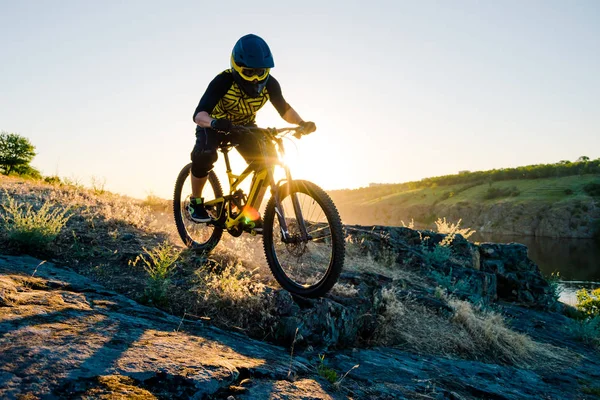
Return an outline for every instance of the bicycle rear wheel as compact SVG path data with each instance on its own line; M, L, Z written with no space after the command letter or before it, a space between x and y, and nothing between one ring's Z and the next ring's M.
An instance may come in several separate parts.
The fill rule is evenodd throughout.
M191 162L181 170L175 184L173 200L173 205L174 217L178 232L182 240L186 246L195 250L205 252L211 251L218 243L223 233L223 229L215 226L213 224L197 223L191 220L187 207L189 203L191 194ZM208 176L208 179L202 193L206 202L223 196L221 185L215 173L211 171ZM216 219L216 210L208 210L208 212Z
M270 198L265 211L263 233L263 241L266 258L273 275L282 287L290 292L301 296L314 298L324 296L338 280L344 263L345 245L342 223L335 205L327 194L319 187L311 182L298 180L282 186L278 189L282 210L276 210L275 198ZM309 237L309 240L303 240L292 202L292 195L296 195ZM276 215L277 211L283 213L292 242L284 244L279 221Z

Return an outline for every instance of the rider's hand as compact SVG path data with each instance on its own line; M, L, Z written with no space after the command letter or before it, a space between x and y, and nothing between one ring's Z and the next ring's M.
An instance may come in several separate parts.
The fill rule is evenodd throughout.
M314 122L308 121L302 121L298 124L302 130L304 135L309 134L315 131L316 131L316 126Z
M226 133L229 133L232 129L233 125L232 122L227 119L223 118L218 118L220 119L213 119L211 122L211 128L218 131Z

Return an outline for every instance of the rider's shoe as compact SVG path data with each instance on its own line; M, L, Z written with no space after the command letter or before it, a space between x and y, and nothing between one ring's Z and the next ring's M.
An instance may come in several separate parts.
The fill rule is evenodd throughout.
M254 234L262 234L263 230L263 223L262 219L259 215L257 220L253 220L247 219L244 225L244 230Z
M205 223L210 222L212 218L210 216L204 207L203 198L190 198L190 201L187 207L191 220L198 223Z
M263 222L261 217L259 215L259 218L257 220L253 221L254 225L253 230L257 233L262 233L263 231Z

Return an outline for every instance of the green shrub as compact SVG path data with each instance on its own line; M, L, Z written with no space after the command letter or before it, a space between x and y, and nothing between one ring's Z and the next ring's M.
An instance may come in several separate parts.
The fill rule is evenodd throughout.
M571 195L575 192L572 189L568 188L564 190L564 194L567 195Z
M134 261L130 262L131 265L136 266L138 262L142 261L144 265L144 269L149 275L145 291L145 300L156 305L165 305L167 301L167 295L169 286L171 282L170 277L176 265L176 261L179 259L181 252L177 250L167 242L164 242L151 250L144 248L145 253L138 256Z
M53 176L48 176L44 177L44 181L47 183L52 184L61 184L61 178L55 175Z
M501 188L493 187L489 187L484 195L484 199L487 200L499 198L510 197L515 197L520 195L520 192L516 186Z
M598 288L589 292L584 288L576 292L577 300L576 309L583 314L584 318L578 321L575 321L572 330L576 337L586 343L591 344L597 347L600 347L600 288Z
M432 250L429 250L425 244L424 245L425 241L429 239L427 236L422 242L422 247L423 257L426 264L430 266L433 265L439 265L443 264L450 259L451 254L452 256L452 251L450 247L439 244L436 244Z
M578 339L587 344L594 345L592 346L600 347L600 316L594 316L596 317L586 318L587 319L573 321L573 323L570 329L574 336Z
M549 285L553 298L558 301L563 291L563 287L561 284L560 273L558 272L553 272L550 276L546 278L547 281Z
M0 221L9 241L21 248L33 250L38 250L45 249L58 235L69 219L71 215L67 215L69 209L53 205L49 203L44 203L39 210L35 210L31 204L20 204L7 193L7 197L1 205L4 212L0 217Z
M600 196L600 183L589 183L585 185L584 184L583 189L588 195L596 197Z
M600 316L600 288L593 290L589 293L585 288L580 289L576 294L577 298L577 309L585 314L590 317L595 317Z
M325 365L325 355L321 354L319 354L319 365L317 366L317 370L318 374L327 380L331 383L334 384L337 382L338 378L338 373L333 369Z

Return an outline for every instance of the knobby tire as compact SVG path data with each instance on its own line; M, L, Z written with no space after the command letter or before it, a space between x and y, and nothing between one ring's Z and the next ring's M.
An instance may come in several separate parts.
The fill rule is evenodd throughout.
M326 192L316 185L308 181L294 180L291 185L286 183L278 188L279 198L283 200L292 193L304 194L316 202L325 216L331 232L331 259L322 278L316 282L308 284L299 284L287 274L278 257L274 242L282 237L280 231L274 232L274 225L276 223L275 200L272 196L267 205L264 216L263 243L266 258L271 272L281 286L293 294L310 298L323 297L334 285L338 279L343 267L345 252L345 240L343 228L339 214L333 202ZM280 250L282 245L278 243Z
M184 217L185 210L182 209L182 194L185 184L191 184L187 181L191 176L191 162L182 169L177 178L174 189L173 202L173 207L174 217L178 233L186 246L200 252L209 252L214 249L222 237L223 229L215 226L210 237L205 242L199 243L190 235L185 225ZM210 170L207 183L211 186L216 198L223 196L221 185L215 173ZM205 187L205 191L209 188Z

